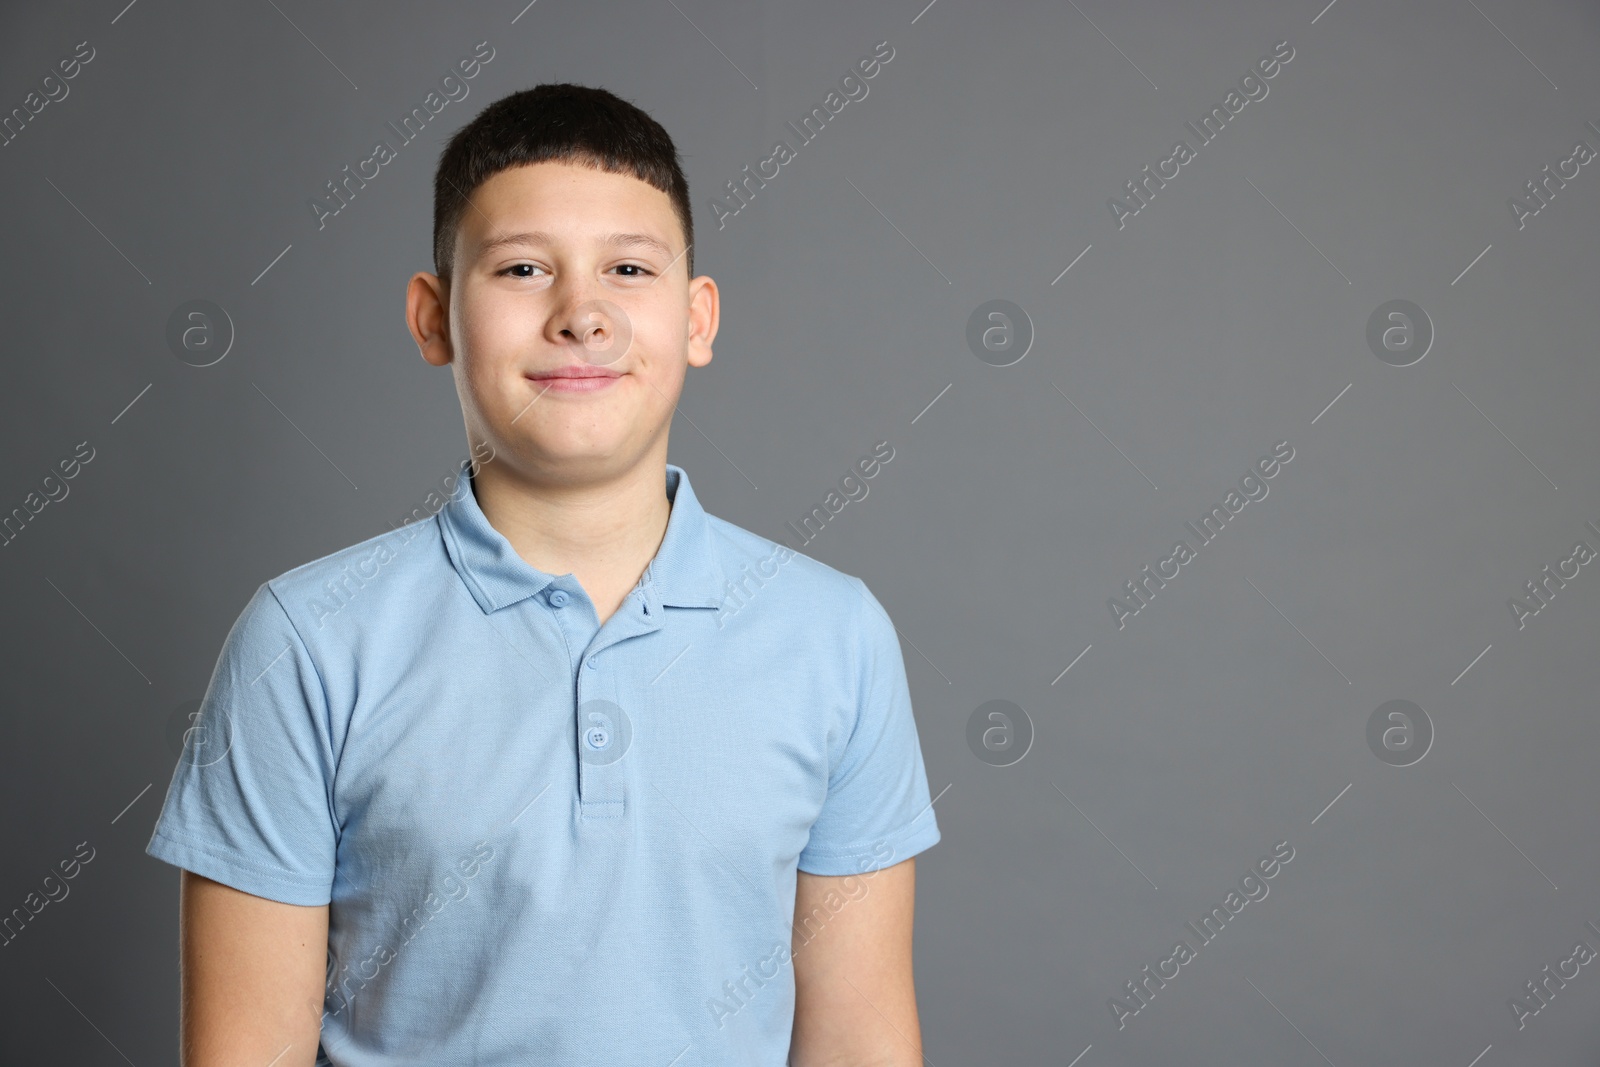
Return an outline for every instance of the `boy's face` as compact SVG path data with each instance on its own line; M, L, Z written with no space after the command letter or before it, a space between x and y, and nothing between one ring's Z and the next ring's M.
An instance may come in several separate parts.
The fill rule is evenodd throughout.
M474 190L458 231L452 281L421 271L410 280L406 317L425 360L435 365L451 364L470 439L492 443L495 457L537 481L579 484L622 473L642 461L665 462L668 431L687 367L708 365L718 321L718 291L710 277L687 278L684 236L667 195L635 177L563 163L548 162L500 171ZM590 377L550 376L564 370Z

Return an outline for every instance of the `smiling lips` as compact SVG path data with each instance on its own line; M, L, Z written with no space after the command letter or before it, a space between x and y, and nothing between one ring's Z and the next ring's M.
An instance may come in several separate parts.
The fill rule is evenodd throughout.
M620 377L620 372L606 368L589 365L573 365L552 370L527 374L529 379L543 386L546 392L593 392L606 389Z

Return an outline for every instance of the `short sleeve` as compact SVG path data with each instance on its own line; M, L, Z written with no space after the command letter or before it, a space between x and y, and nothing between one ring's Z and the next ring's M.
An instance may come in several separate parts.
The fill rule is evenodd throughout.
M186 730L182 751L146 852L151 856L251 894L286 903L313 906L330 902L338 837L332 802L334 759L326 693L306 647L269 583L262 583L230 629L193 724Z
M930 797L898 635L884 609L862 581L848 577L858 596L855 630L860 647L856 720L841 759L831 774L827 795L797 867L810 874L841 875L864 873L896 864L938 843L940 834Z

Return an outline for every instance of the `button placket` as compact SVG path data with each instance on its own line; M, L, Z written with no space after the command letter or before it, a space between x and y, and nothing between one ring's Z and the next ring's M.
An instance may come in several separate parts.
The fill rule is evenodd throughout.
M585 672L583 650L592 643L599 629L593 611L585 612L582 592L569 592L552 583L543 598L548 608L548 616L563 636L568 657L570 707L576 726L576 775L581 813L585 816L620 814L620 797L600 796L596 790L604 791L593 773L615 754L617 732L609 721L616 716L605 714L603 708L612 704L603 700L592 707L602 710L599 723L585 718L585 704L595 700L594 672Z
M628 599L591 643L576 677L577 708L580 752L579 775L580 809L584 818L617 818L625 815L630 762L625 758L634 739L633 709L622 707L617 671L621 659L617 645L659 629L659 614L652 616L644 613L642 602Z
M615 678L598 671L580 670L576 679L579 758L578 771L581 815L585 818L617 818L624 814L626 795L626 766L623 758L631 738L631 729L626 729L622 720L626 713L616 701Z

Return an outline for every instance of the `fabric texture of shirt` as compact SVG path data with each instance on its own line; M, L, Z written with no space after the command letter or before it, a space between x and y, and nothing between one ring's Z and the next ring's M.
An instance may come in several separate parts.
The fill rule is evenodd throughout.
M259 586L229 631L147 847L148 855L260 897L303 906L329 905L327 980L318 1063L341 1067L534 1064L783 1067L793 1026L796 872L859 876L905 860L939 841L897 633L882 606L862 581L703 511L682 468L665 465L670 514L663 541L639 582L604 626L574 575L549 575L527 564L481 512L464 464L438 513L285 572ZM872 889L872 878L853 877L799 926L802 941Z

